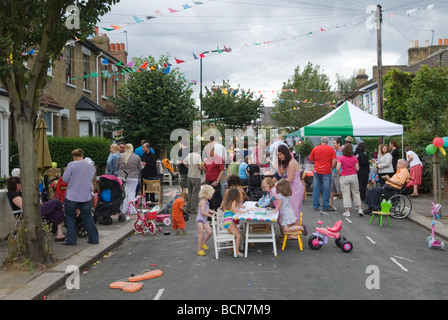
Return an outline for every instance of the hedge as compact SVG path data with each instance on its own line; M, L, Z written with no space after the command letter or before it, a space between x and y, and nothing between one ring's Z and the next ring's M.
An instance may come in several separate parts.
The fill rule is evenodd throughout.
M110 146L112 141L108 139L100 137L48 137L48 142L52 161L57 163L57 168L64 168L72 159L71 152L75 149L81 148L84 152L84 158L89 158L93 160L98 169L98 174L102 174L104 171L109 153ZM14 156L10 164L11 169L19 166L19 157L14 155L18 154L17 142L10 142L10 157Z

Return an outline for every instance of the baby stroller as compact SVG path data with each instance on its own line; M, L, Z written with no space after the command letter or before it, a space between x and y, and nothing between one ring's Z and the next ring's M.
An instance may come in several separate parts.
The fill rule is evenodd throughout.
M101 224L105 225L109 225L112 223L112 219L110 216L115 214L120 213L118 220L120 222L126 221L125 215L120 212L120 208L122 200L122 180L114 175L104 175L99 177L99 183L98 200L95 211L94 216L95 221L97 221Z
M260 167L254 164L250 164L248 168L249 178L249 184L248 189L250 200L251 201L258 201L263 195L263 191L261 187L262 180L262 176L260 174Z
M169 203L165 205L165 207L157 214L160 215L171 215L172 211L172 208L173 204L178 197L179 197L180 191L179 189ZM190 216L188 213L184 212L183 214L185 222L186 222L189 220L189 216Z
M54 192L54 198L60 200L64 205L65 197L66 193L68 184L63 181L61 176L60 178L52 180L51 187L53 188ZM81 238L87 237L87 232L78 209L75 220L77 236ZM94 201L92 211L96 205L96 203L97 195L94 196Z

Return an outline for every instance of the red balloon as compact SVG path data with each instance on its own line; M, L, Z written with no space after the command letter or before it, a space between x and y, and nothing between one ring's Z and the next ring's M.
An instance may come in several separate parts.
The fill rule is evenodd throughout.
M444 144L444 140L442 138L438 137L436 137L435 139L434 137L433 144L433 145L437 147L438 148L443 146Z

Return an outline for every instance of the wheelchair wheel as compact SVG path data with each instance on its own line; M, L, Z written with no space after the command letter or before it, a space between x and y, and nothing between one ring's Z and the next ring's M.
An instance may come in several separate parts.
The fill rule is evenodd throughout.
M390 216L396 219L401 219L405 218L411 213L412 209L412 203L410 199L406 196L399 194L398 194L388 198L391 202L392 206L390 209Z

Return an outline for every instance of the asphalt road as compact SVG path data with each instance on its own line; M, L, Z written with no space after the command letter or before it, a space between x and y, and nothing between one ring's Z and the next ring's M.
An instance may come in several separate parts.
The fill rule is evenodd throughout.
M345 253L336 246L333 239L319 250L311 250L307 241L316 225L319 215L305 204L302 209L309 234L303 238L304 250L300 251L296 240L289 240L283 252L277 243L278 257L274 257L271 244L257 244L249 247L248 257L236 259L221 250L218 261L215 257L212 237L208 244L211 249L205 257L196 255L197 231L193 216L187 224L188 235L166 235L158 232L154 235L134 235L124 240L123 244L81 274L79 289L59 288L47 296L48 300L172 300L199 301L221 301L236 300L245 301L330 299L335 300L405 300L422 299L435 300L444 299L448 296L447 265L447 252L427 249L426 238L430 235L427 230L407 220L392 220L392 229L383 220L383 228L379 227L377 218L372 224L368 224L370 217L360 217L355 214L348 218L342 217L342 213L332 213L324 219L324 226L332 226L337 220L342 219L342 234L354 244L353 252ZM161 269L164 273L162 277L142 281L144 286L139 292L131 293L109 288L110 283L128 278L133 274L139 274L148 269ZM171 230L171 226L164 226L163 231Z

